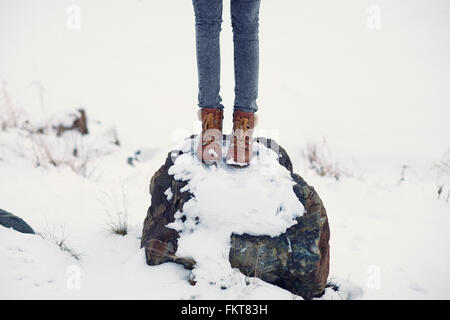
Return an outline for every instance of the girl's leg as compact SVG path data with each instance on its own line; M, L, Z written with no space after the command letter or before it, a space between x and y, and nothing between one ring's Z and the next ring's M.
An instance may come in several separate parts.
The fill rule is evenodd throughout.
M199 91L198 96L199 106L202 108L217 108L224 109L221 103L220 90L220 35L222 19L222 13L223 5L222 0L193 0L194 12L195 12L196 40L197 65L198 69L198 85Z
M231 0L231 14L233 31L234 47L235 87L235 96L234 109L246 112L255 112L258 108L256 102L258 94L259 58L259 39L258 35L259 27L259 10L261 0Z

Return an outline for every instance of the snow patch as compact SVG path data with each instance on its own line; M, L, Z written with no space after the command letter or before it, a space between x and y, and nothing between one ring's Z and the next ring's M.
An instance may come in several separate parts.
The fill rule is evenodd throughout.
M178 180L189 181L184 189L193 193L194 197L184 204L183 212L178 211L175 215L176 220L166 226L180 232L177 255L194 258L197 263L193 273L198 285L216 284L223 288L227 288L231 286L245 286L245 276L236 270L232 270L228 258L230 247L230 237L232 233L241 234L278 236L288 228L297 223L295 219L304 213L304 207L296 197L292 189L295 183L290 176L290 172L280 165L277 160L277 154L262 145L258 147L260 159L245 169L235 169L222 164L215 166L206 166L201 164L191 152L183 153L175 161L173 166L169 168L169 174ZM279 170L272 170L277 166Z

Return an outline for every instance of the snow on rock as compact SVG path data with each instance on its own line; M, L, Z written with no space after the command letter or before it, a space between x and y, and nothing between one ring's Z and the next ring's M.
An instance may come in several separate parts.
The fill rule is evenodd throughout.
M181 147L181 154L173 160L170 152L165 165L156 173L151 182L152 203L145 224L142 244L146 249L148 263L153 265L169 261L179 262L192 270L191 281L202 292L213 286L224 290L231 287L243 289L248 285L250 277L257 277L309 298L323 292L328 272L328 238L322 235L329 233L326 215L321 202L305 201L311 209L307 217L302 217L306 210L299 199L309 191L298 190L307 184L278 162L279 154L258 140L254 145L255 155L250 166L244 169L232 168L222 163L217 166L204 166L195 156L197 139L188 139ZM290 159L283 149L283 161ZM167 197L160 199L159 190Z
M242 170L231 168L225 165L205 167L190 153L184 153L177 158L174 164L169 170L169 175L173 175L175 180L188 181L187 186L181 191L188 191L194 194L195 198L188 202L183 209L183 212L176 213L176 221L168 226L184 233L182 241L188 241L189 236L195 237L191 229L202 232L201 230L214 232L219 241L229 242L230 233L277 236L296 223L295 218L303 215L304 209L292 191L292 187L295 183L292 179L289 171L279 165L277 161L277 154L265 147L261 147L260 161L246 169ZM278 170L273 170L274 164L278 166Z
M11 228L17 231L24 233L28 233L33 234L35 233L33 229L22 219L4 210L0 209L0 225L1 225L7 228Z

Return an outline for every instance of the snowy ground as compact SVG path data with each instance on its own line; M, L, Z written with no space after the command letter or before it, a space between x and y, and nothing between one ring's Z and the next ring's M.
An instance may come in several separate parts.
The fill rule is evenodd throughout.
M91 134L83 138L70 134L60 138L31 139L23 129L11 128L0 132L0 207L23 218L42 236L25 235L0 227L0 298L115 298L159 299L223 298L221 291L200 291L188 283L189 272L172 263L149 268L139 247L143 219L149 204L148 183L153 173L162 163L171 147L199 127L195 121L196 79L191 1L180 1L179 5L152 1L106 1L6 0L0 3L0 78L6 80L12 106L20 116L38 124L57 112L84 106L88 115ZM450 204L449 196L450 125L450 65L449 61L450 5L446 0L376 1L289 1L282 8L274 1L261 4L261 44L260 123L257 134L275 138L288 152L294 164L294 170L318 191L327 209L331 230L331 257L330 280L341 287L337 295L329 290L324 299L450 299ZM232 77L232 52L228 1L224 1L223 62L223 96L226 106L225 133L231 129ZM226 297L296 299L288 292L255 280L249 291L227 290ZM36 168L36 150L47 147L65 164L55 167L45 162ZM125 237L108 232L111 220L118 219L116 212L127 213L128 233ZM366 25L368 5L377 5L381 13L381 27L372 29ZM69 15L66 10L72 4L81 9L81 29L66 24ZM319 176L307 158L315 143L320 159L312 163L327 168L330 176ZM73 145L78 146L82 156L89 155L87 165L72 158L70 152ZM140 161L133 167L126 162L139 149L143 150ZM2 92L0 121L6 118L6 103ZM112 144L116 132L121 143L120 147ZM64 251L54 243L63 240L66 246Z

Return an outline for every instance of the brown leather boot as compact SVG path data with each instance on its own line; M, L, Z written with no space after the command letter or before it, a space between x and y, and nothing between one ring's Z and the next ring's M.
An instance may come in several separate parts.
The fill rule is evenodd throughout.
M254 112L244 112L236 109L233 114L233 131L231 137L230 146L227 155L227 164L237 168L243 168L248 166L251 162L253 150L253 130L256 124L256 117Z
M202 122L202 130L197 150L197 156L200 161L206 164L213 164L221 161L222 157L222 138L223 110L216 108L203 108L199 110L199 118Z

